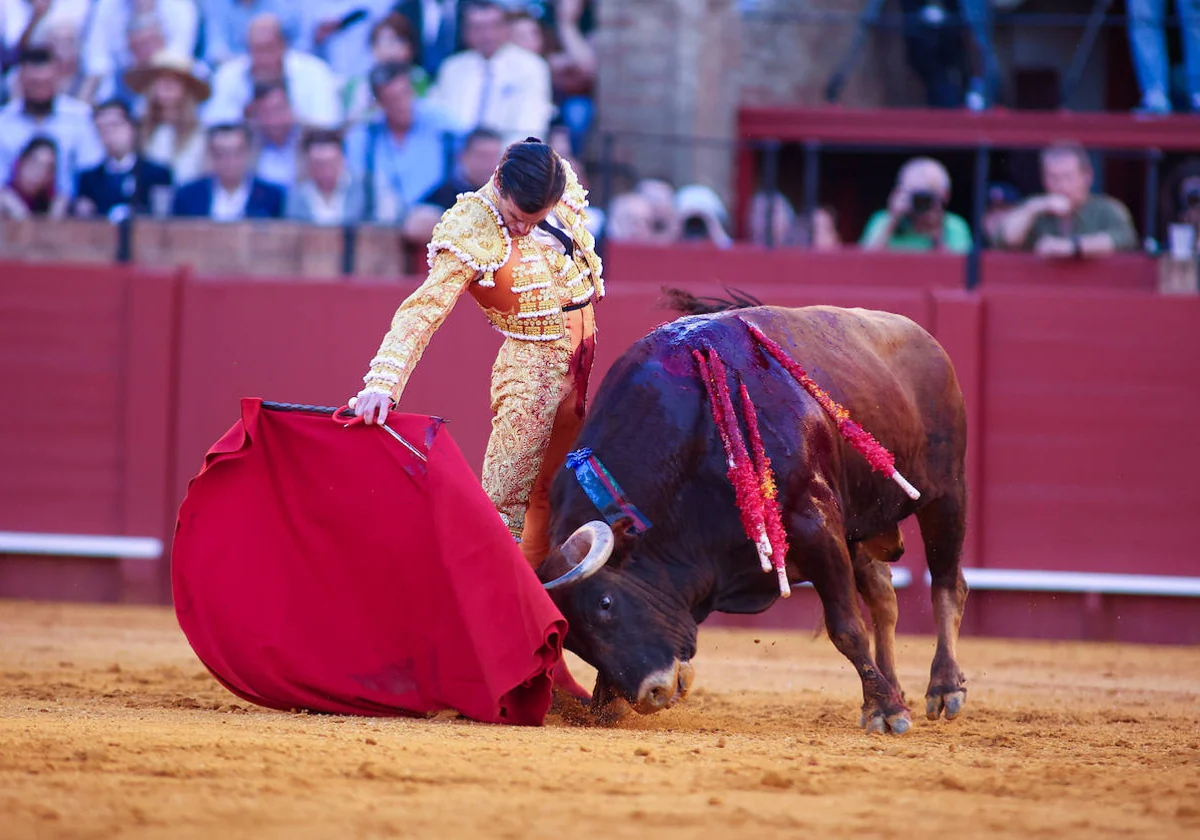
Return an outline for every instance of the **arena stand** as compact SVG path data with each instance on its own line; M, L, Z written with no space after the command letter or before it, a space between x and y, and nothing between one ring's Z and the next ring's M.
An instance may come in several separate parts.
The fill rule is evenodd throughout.
M964 289L967 259L955 256L774 251L739 245L724 251L701 245L663 248L612 243L606 256L610 294L601 307L601 341L593 389L618 353L670 314L659 308L664 281L715 294L730 285L782 306L827 303L888 309L910 316L936 334L955 360L970 410L970 528L965 560L974 592L963 631L976 634L1196 643L1200 638L1193 548L1200 536L1199 450L1187 443L1200 415L1199 298L1158 295L1155 260L1135 254L1065 271L1020 254L984 254L977 289ZM46 226L27 222L5 228L1 272L0 376L13 407L2 419L6 469L0 472L0 597L163 602L168 598L168 552L175 511L208 446L232 424L242 395L302 403L337 404L349 397L396 304L419 280L384 269L373 277L341 274L342 233L279 223L216 226L154 222L133 233L132 263L111 262L121 232L103 223ZM437 336L406 393L406 408L445 416L468 461L480 463L488 429L486 375L499 340L464 301ZM922 553L916 528L905 528L907 552L898 568L902 631L927 631L931 627ZM717 618L731 624L815 626L820 616L813 593L803 592L759 617ZM366 266L396 266L396 239L383 231L362 236L357 253ZM171 267L166 242L197 259L197 266ZM451 369L460 385L453 393L442 387Z

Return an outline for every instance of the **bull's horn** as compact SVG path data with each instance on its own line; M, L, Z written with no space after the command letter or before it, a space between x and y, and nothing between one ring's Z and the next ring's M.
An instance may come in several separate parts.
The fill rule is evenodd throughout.
M580 554L584 554L583 558L568 571L556 579L544 584L546 591L573 583L591 576L605 565L612 553L614 546L614 537L610 526L605 522L596 520L589 522L581 526L565 541L560 550L569 561Z

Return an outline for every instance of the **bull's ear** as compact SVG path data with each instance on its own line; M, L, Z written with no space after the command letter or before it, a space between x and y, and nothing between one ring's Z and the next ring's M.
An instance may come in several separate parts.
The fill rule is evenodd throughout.
M627 516L622 516L614 521L611 526L614 538L614 544L613 559L625 559L632 553L640 537L634 530L635 524L632 518Z

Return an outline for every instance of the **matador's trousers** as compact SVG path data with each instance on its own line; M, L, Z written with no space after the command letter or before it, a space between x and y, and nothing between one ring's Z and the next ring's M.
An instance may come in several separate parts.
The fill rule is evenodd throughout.
M502 344L493 368L491 395L493 422L482 470L483 487L512 534L521 540L521 551L535 569L549 554L549 487L557 471L561 469L582 425L586 409L588 382L594 358L595 336L594 308L590 306L565 313L566 328L564 338L553 341L527 341L509 338Z

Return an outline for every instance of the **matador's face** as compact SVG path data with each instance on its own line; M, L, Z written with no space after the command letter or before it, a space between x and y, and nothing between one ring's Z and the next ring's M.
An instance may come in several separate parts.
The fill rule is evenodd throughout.
M528 235L540 222L544 221L554 207L550 206L534 214L524 212L507 196L502 192L497 178L493 181L497 196L497 208L508 231L514 238L520 238Z

